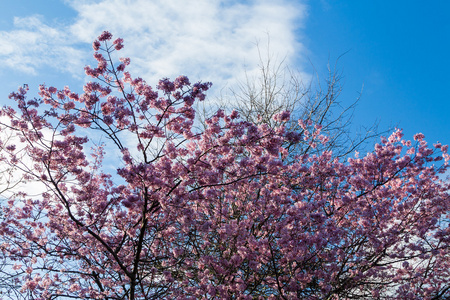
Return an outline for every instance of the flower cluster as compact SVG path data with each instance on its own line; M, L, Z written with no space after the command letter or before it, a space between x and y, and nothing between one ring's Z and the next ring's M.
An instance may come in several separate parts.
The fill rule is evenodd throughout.
M0 110L0 130L10 135L0 143L0 164L5 173L23 172L23 180L40 186L38 192L4 193L0 224L0 256L7 266L0 290L3 295L25 295L34 299L65 298L120 299L444 299L450 298L450 268L449 183L441 180L441 175L448 171L448 146L437 143L429 147L422 134L416 134L413 141L405 140L400 129L381 140L370 153L340 161L329 151L300 153L291 160L286 159L291 147L301 144L311 148L329 143L320 125L307 120L297 120L298 130L290 132L291 114L283 111L273 117L274 127L241 120L238 113L219 110L200 126L196 126L195 102L204 100L211 83L193 83L184 75L172 80L164 78L155 88L124 70L130 63L129 58L120 58L120 64L113 63L112 53L123 49L123 39L113 40L110 32L103 32L93 44L97 67L84 69L94 82L87 82L79 94L71 89L40 86L40 99L27 100L27 88L22 88L9 96L17 103L17 111L8 106ZM96 136L99 131L107 141L88 150L89 138ZM114 160L104 158L108 149Z

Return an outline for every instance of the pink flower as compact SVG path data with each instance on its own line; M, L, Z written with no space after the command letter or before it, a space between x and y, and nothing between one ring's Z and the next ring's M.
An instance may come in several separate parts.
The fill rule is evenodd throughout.
M97 40L96 39L93 43L93 45L92 45L94 50L97 51L99 50L100 46L100 42Z
M136 283L135 298L146 298L146 293L161 291L157 298L189 299L277 299L283 296L287 299L328 298L370 296L370 291L375 288L374 298L412 299L450 296L450 291L442 290L448 285L449 253L449 185L439 177L448 171L448 147L440 144L430 149L420 133L414 147L397 131L366 154L342 160L332 153L329 137L320 134L320 126L307 119L298 121L301 128L288 133L285 124L291 118L288 111L276 115L270 125L238 120L239 113L219 110L198 127L194 102L205 99L210 83L191 84L186 76L161 80L159 96L141 77L133 77L126 71L119 80L116 73L129 64L129 58L123 58L107 67L114 51L122 48L122 38L107 44L112 35L105 31L93 45L98 68L86 67L86 73L97 78L85 84L83 93L79 97L68 88L40 87L41 99L27 100L24 88L10 96L17 102L18 111L5 107L0 109L1 121L2 140L0 144L0 185L12 186L24 173L21 191L6 193L0 219L0 251L9 258L11 266L1 270L34 299L55 297L105 299L109 297L126 298L132 294L132 280ZM40 184L45 191L36 193L35 184ZM443 158L446 162L432 165Z
M63 107L66 111L67 109L67 111L75 108L75 103L72 101L70 101L66 103L63 106Z
M123 64L128 65L130 64L130 58L121 58L119 59Z
M414 140L418 141L422 141L425 137L424 134L420 133L418 133L414 135Z
M285 122L289 121L290 117L290 112L288 111L284 111L282 112L277 114L273 116L273 120L279 122Z
M184 87L182 86L186 86L190 85L190 82L187 76L180 76L176 78L174 82L175 86L176 89Z
M157 88L164 91L164 92L169 93L174 91L175 90L175 86L173 82L172 82L167 78L165 78L160 80Z
M69 287L69 291L72 292L79 291L81 288L79 284L73 284Z
M230 115L230 117L231 119L235 119L239 118L239 113L235 110L234 109Z
M116 38L118 39L114 40L113 44L115 45L115 49L117 50L121 50L124 46L123 45L123 39L121 38Z
M16 149L16 145L8 145L7 147L6 145L6 150L11 151L11 152L15 150Z
M99 41L106 41L111 39L112 38L112 34L107 31L103 31L103 32L98 38Z
M122 72L124 71L126 66L124 65L126 64L119 64L116 69L117 71Z

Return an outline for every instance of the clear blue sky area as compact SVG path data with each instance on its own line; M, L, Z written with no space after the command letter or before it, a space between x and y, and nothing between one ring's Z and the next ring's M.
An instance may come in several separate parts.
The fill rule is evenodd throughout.
M309 11L304 33L307 47L312 61L315 66L323 67L328 58L333 65L339 55L344 54L337 65L343 76L344 89L341 98L344 101L357 97L363 87L361 98L355 114L355 124L367 124L374 120L379 120L381 129L397 125L404 130L405 136L410 137L417 132L425 133L427 141L434 142L438 140L444 143L450 143L450 97L448 91L450 84L450 1L309 1Z
M12 0L2 0L0 3L0 22L1 30L10 30L14 28L13 23L13 17L25 17L37 14L44 16L50 21L55 19L64 22L69 18L76 18L76 12L62 0Z
M448 91L450 84L450 1L355 1L303 1L305 13L300 26L293 31L296 41L301 42L304 46L297 68L311 72L313 65L323 79L326 75L326 66L328 62L333 65L342 53L337 66L342 75L343 91L340 97L344 105L349 104L357 98L362 90L361 99L355 113L354 124L370 126L373 122L380 121L380 129L397 126L404 129L406 136L411 138L414 133L423 132L430 143L438 141L446 144L450 144L450 97ZM15 17L28 17L39 14L42 23L55 28L68 26L76 20L79 13L64 1L52 0L39 1L29 0L17 0L13 1L0 1L0 31L4 36L17 28L13 21ZM61 87L68 82L79 83L73 76L62 71L45 67L44 63L37 68L38 74L32 74L0 66L0 78L2 82L0 103L5 105L8 92L25 82L35 85L44 82ZM288 3L295 5L300 1L272 1L268 0L263 3ZM235 3L256 4L256 1L231 1ZM0 52L0 61L9 58ZM83 49L89 49L90 45L86 43ZM91 4L98 1L83 1ZM272 30L271 35L279 34ZM280 21L283 16L276 16ZM105 26L109 25L106 19Z

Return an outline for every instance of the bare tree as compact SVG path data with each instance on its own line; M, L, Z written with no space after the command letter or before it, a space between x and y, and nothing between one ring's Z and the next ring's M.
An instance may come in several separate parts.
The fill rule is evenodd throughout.
M308 153L317 153L324 150L332 150L335 157L344 157L356 150L361 149L375 137L379 136L378 127L376 123L366 127L357 128L352 122L355 108L361 97L356 98L349 104L344 104L339 98L343 87L342 82L342 75L338 70L338 63L342 55L336 60L333 68L329 63L327 78L323 81L315 70L316 78L305 85L302 74L289 68L285 60L278 61L269 53L264 57L258 46L259 60L259 74L255 77L246 73L245 79L239 82L227 92L223 93L218 101L220 108L227 110L227 103L231 103L244 120L257 124L266 124L272 127L278 124L273 117L283 111L288 111L292 114L289 123L289 129L301 133L307 130L311 131L313 127L321 126L321 130L330 140L325 146L321 143L317 143L317 148L313 148L308 144L297 143L287 146L292 155ZM199 109L201 121L208 117L208 112L203 106L203 110ZM299 125L299 119L303 125Z

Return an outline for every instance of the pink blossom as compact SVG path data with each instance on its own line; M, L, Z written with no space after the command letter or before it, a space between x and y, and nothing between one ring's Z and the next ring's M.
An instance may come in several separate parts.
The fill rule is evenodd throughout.
M121 58L119 59L125 66L126 64L126 66L130 64L130 58Z
M337 158L330 150L329 137L310 119L297 121L301 129L289 132L284 124L290 120L289 111L276 114L272 126L240 120L237 111L218 110L200 126L196 123L196 101L204 100L211 83L191 83L186 76L159 81L157 94L142 78L123 71L123 78L115 78L129 63L129 58L116 63L112 52L122 47L123 40L118 39L108 46L112 35L105 31L93 45L98 66L85 68L86 73L96 79L85 84L79 96L67 87L59 90L42 85L39 89L41 99L27 100L27 89L22 87L10 95L18 110L7 107L1 109L0 131L12 134L0 143L0 179L5 187L19 183L24 189L16 193L4 192L0 223L0 251L12 266L3 268L4 276L0 292L22 286L21 293L35 299L66 298L177 299L327 299L350 298L417 299L448 298L450 233L448 217L450 209L449 184L438 177L448 172L448 146L438 144L430 148L421 133L415 136L416 144L404 139L401 130L397 130L365 154L356 152L346 160Z
M15 151L16 147L16 145L12 144L11 145L7 145L6 147L6 151L7 150L12 152L13 151Z
M414 135L414 140L418 141L422 141L423 140L425 136L421 133L418 133Z
M97 40L96 39L93 43L93 45L92 45L94 50L97 51L99 50L100 46L100 42Z
M126 66L125 64L119 64L117 67L117 71L122 72L123 72Z
M114 40L113 44L115 45L115 49L117 50L121 50L124 46L123 45L123 39L121 38L116 38L118 39Z
M290 112L288 111L284 111L282 112L277 114L273 116L273 120L279 122L285 122L289 121L290 117Z
M98 38L99 41L106 41L111 39L112 38L112 34L107 31L103 31L103 32Z

